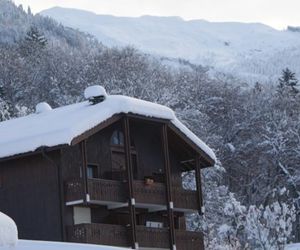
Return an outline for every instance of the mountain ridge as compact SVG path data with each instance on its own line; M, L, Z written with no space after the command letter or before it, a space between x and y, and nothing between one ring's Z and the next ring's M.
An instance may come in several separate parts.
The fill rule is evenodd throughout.
M282 69L288 67L300 75L300 60L296 55L300 53L300 41L298 33L287 30L278 30L261 23L219 22L211 22L204 20L190 20L186 21L179 17L161 17L145 15L140 17L118 17L111 15L101 15L88 11L55 7L39 13L42 15L51 17L64 25L92 34L106 46L133 46L142 51L158 56L173 58L183 58L195 63L210 67L217 71L223 72L251 82L261 81L266 82L277 79Z

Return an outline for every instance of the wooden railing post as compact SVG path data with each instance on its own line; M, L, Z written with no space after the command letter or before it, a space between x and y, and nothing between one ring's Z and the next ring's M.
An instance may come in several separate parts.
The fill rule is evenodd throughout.
M85 205L88 201L88 190L87 173L87 157L86 144L86 140L85 140L80 143L81 147L82 161L81 167L82 165L81 171L82 169L82 180L83 184L84 196L83 198Z
M127 116L124 116L123 120L124 134L125 159L126 161L127 178L128 188L128 199L129 211L131 219L131 232L132 240L131 238L132 248L134 249L138 249L137 235L136 230L136 221L135 200L134 195L133 180L133 172L131 154L130 131L129 120Z
M197 191L198 202L199 210L199 215L202 215L203 213L204 212L202 207L203 207L202 191L201 178L201 168L199 156L197 154L196 158L195 175Z
M167 124L163 124L162 129L162 141L164 157L165 177L166 181L167 207L169 221L170 249L172 250L176 250L176 237L175 233L174 216L174 205L172 189L171 172L170 161L169 156L168 137L167 128L168 130Z

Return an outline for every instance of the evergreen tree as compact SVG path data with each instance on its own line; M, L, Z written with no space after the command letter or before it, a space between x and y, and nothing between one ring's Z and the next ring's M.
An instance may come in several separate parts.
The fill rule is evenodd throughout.
M30 6L28 6L27 13L27 14L31 16L32 14L32 12Z
M35 55L35 54L40 52L41 51L45 48L47 44L47 40L41 32L35 26L31 26L29 30L26 34L25 38L21 45L21 51L24 56Z
M4 92L2 87L0 87L0 121L2 121L6 120L10 118L10 113L9 106L5 100L4 99Z
M28 32L27 33L25 39L27 41L35 43L43 47L46 46L47 42L46 38L40 32L35 26L32 26Z
M288 68L287 68L282 71L282 76L277 80L279 80L278 91L281 93L283 93L285 89L287 89L293 91L294 93L298 93L299 92L297 88L296 87L298 83L298 81L295 76L295 73L293 72Z

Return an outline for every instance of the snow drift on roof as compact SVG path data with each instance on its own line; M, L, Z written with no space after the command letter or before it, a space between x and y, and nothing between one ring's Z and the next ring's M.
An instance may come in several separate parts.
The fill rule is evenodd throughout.
M49 147L66 144L70 145L73 139L78 136L108 119L114 115L122 113L131 113L144 116L169 120L183 133L208 155L211 158L215 160L215 156L212 150L185 126L177 119L173 111L168 107L153 103L129 97L117 95L109 95L104 102L99 103L95 105L90 105L88 101L70 105L37 114L31 114L27 116L2 122L0 124L0 158L11 156L18 154L34 151L38 148L44 146Z

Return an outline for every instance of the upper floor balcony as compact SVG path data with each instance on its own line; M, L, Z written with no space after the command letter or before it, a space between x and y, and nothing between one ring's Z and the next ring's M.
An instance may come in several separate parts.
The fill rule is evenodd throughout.
M87 179L87 202L91 204L105 205L110 209L125 206L127 206L127 183L122 181L99 179ZM145 181L135 180L133 184L134 190L134 196L137 208L146 208L150 211L155 211L166 210L167 199L166 196L166 187L164 183L154 182L153 183ZM193 212L200 210L196 191L183 189L182 186L173 186L172 189L173 194L174 210L182 212ZM65 196L66 204L69 205L79 204L83 202L85 198L84 189L84 185L82 179L69 180L65 185Z

